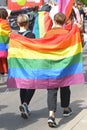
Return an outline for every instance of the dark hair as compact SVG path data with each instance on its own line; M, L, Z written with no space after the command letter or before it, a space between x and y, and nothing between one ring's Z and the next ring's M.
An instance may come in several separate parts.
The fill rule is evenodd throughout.
M79 2L77 2L77 5L81 5L82 7L83 3Z
M54 21L58 24L63 25L65 23L66 17L63 13L58 13L54 15Z
M33 6L32 9L34 11L38 11L39 7L37 6Z
M5 19L8 17L8 13L6 9L4 8L0 8L0 18Z

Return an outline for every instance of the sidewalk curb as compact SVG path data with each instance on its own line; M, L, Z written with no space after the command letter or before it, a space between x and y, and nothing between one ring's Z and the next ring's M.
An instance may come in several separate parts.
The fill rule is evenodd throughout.
M87 109L82 110L73 120L72 120L62 129L64 130L86 130L87 128Z

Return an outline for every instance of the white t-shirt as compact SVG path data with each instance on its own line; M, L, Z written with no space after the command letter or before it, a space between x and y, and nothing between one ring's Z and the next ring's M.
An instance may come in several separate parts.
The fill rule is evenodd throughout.
M54 19L53 21L54 17L54 16L57 12L58 14L58 6L56 5L57 6L53 5L52 4L51 12L50 10L49 14L53 22L53 27L54 25Z

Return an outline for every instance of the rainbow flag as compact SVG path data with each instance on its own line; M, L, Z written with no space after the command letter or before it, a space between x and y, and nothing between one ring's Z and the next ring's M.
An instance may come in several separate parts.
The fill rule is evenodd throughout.
M68 19L72 10L73 4L74 4L74 0L58 0L58 12L61 12L65 14L66 15L66 19Z
M9 34L11 31L10 26L7 20L0 19L0 58L3 58L1 57L6 58L7 56L8 45L9 39Z
M38 12L36 16L34 25L33 30L34 35L35 33L36 38L42 38L49 29L51 29L52 25L52 21L49 15L49 12L43 11L39 12Z
M68 34L65 34L61 36L60 35L56 35L45 38L35 39L29 39L18 34L12 33L11 32L10 39L10 40L8 52L8 87L18 88L22 88L31 89L31 88L36 89L46 89L48 88L61 87L76 84L84 83L83 65L82 58L82 46L79 29L78 28L76 25Z

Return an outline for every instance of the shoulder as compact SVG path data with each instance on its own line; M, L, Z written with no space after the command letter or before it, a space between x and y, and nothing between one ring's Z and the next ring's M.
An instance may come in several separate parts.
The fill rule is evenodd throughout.
M28 38L35 38L35 34L30 31L32 30L27 30L23 32L18 31L20 32L17 32L21 35L22 35Z
M52 28L52 29L48 31L45 35L45 37L51 36L55 34L62 34L60 35L68 33L69 31L65 29L61 28Z
M35 34L30 31L31 32L28 32L25 36L29 38L35 38Z

